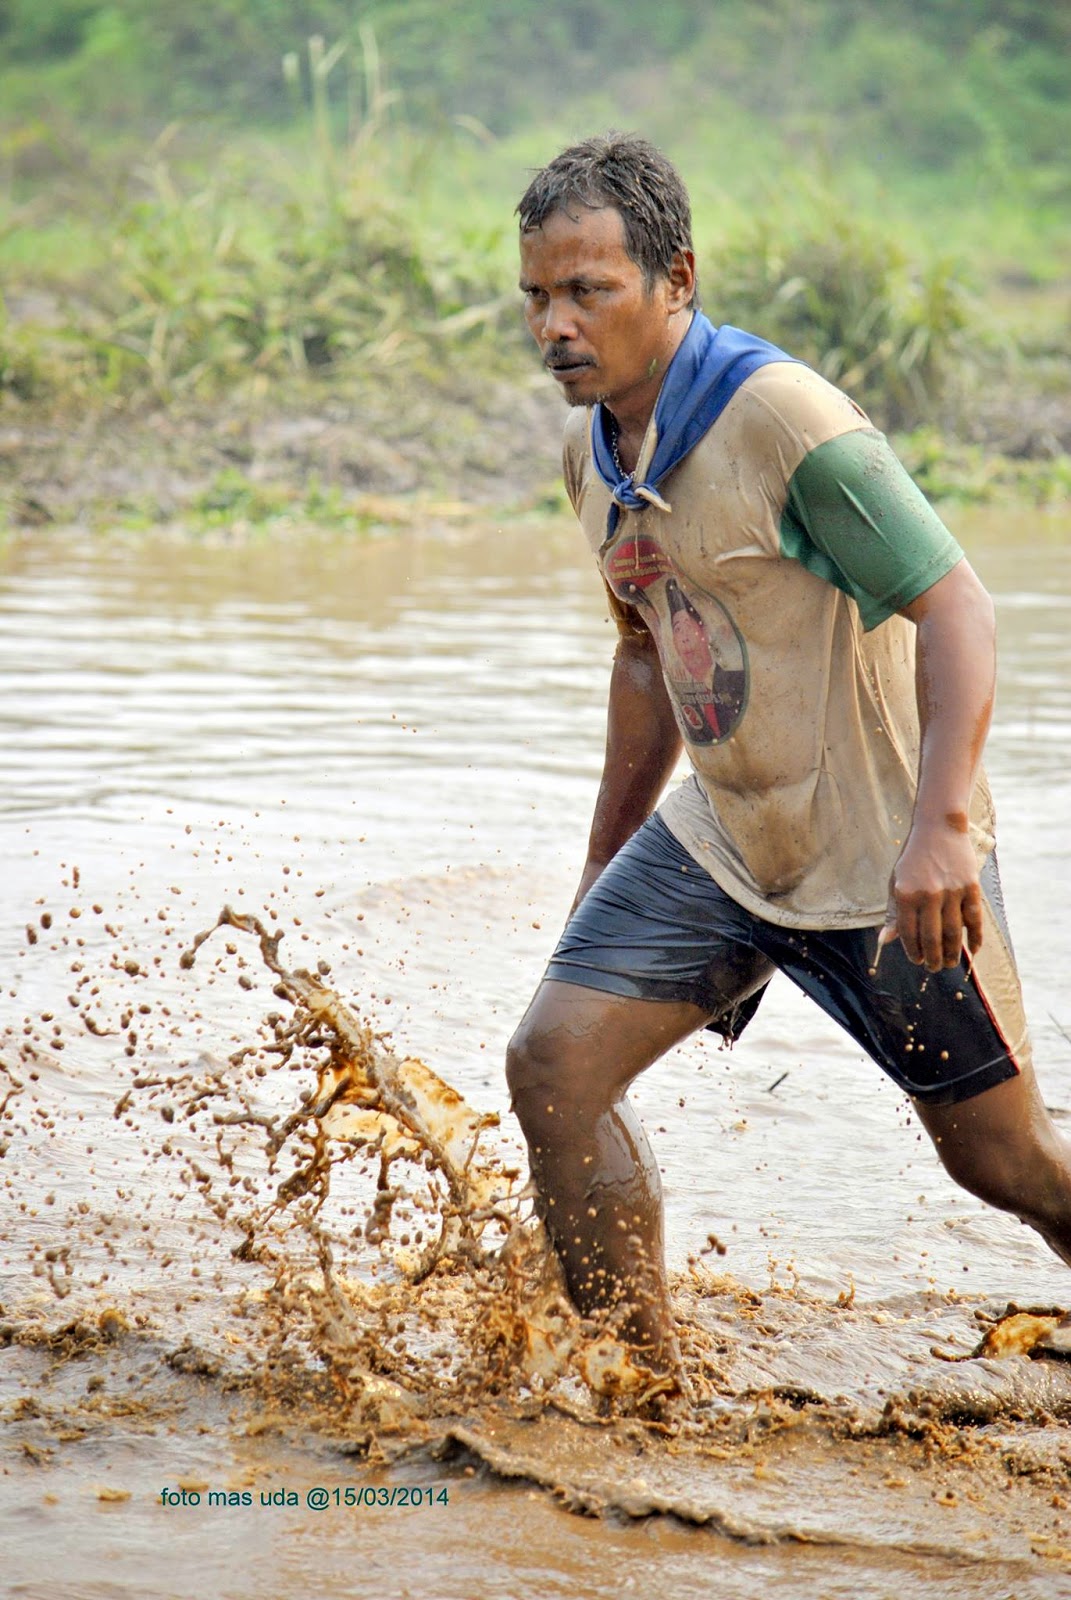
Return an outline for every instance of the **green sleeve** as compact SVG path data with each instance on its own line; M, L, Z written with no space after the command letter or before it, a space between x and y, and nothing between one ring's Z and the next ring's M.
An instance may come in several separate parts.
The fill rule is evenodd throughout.
M870 429L850 431L811 450L797 468L790 482L780 526L781 551L856 599L865 629L872 629L921 594L961 560L963 552L897 458L883 435Z

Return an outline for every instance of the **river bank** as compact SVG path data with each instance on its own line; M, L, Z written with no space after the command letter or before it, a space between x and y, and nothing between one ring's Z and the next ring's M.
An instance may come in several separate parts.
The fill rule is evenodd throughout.
M503 514L566 507L560 479L560 438L565 412L548 378L519 366L516 371L395 373L380 380L319 385L308 381L234 394L211 405L56 407L49 411L10 401L0 409L0 528L74 523L93 530L179 523L195 533L293 522L348 526L358 531L465 515L472 507ZM1071 498L1071 391L1005 383L987 387L957 414L955 430L929 427L893 437L901 458L931 498L971 504L1007 500L1049 505Z
M93 528L185 522L193 531L268 523L282 518L354 526L420 520L426 504L519 508L540 500L559 501L560 432L565 412L547 380L468 379L455 374L451 379L418 377L353 387L280 386L267 395L238 394L211 406L38 410L10 405L0 411L0 518L15 527L72 522Z

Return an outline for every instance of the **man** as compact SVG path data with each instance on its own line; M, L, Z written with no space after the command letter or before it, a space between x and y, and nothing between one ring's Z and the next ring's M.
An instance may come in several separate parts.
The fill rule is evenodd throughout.
M520 203L521 286L529 330L569 405L563 461L569 495L600 566L620 635L611 676L605 766L575 906L543 980L509 1048L508 1077L546 1223L576 1306L613 1322L656 1373L673 1374L678 1358L665 1280L660 1185L649 1145L624 1095L631 1080L673 1045L703 1026L737 1038L776 968L812 995L910 1096L948 1171L965 1188L1030 1223L1071 1262L1071 1155L1040 1102L996 874L989 794L979 765L994 693L994 629L992 603L952 538L862 412L847 397L783 352L733 328L714 329L698 309L688 196L674 167L643 139L613 136L571 147L536 175ZM658 805L683 745L694 772Z

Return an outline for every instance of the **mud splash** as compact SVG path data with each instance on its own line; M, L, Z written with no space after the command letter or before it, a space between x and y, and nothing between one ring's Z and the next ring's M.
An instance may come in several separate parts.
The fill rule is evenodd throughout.
M4 1036L0 1057L0 1155L10 1154L5 1183L22 1223L5 1231L15 1276L5 1306L9 1340L63 1351L115 1316L123 1328L176 1332L180 1362L213 1374L225 1367L264 1388L326 1385L328 1426L420 1431L421 1422L497 1395L594 1415L620 1404L643 1405L667 1383L638 1364L609 1328L581 1319L569 1303L517 1165L491 1143L499 1117L477 1112L424 1062L403 1055L329 985L330 962L290 970L281 963L277 908L259 917L227 908L174 959L178 918L167 904L132 934L121 907L83 904L81 872L73 866L63 882L73 901L63 913L44 907L24 932L38 1006ZM280 1006L251 1024L247 1005L231 1016L233 1051L219 1055L228 997L207 989L233 979L235 998L254 996L261 962ZM126 1080L112 1105L102 1156L100 1099L118 1075ZM181 981L213 936L196 992L181 994ZM67 987L67 1016L53 997L57 983Z
M184 1174L219 1220L242 1234L232 1253L237 1260L270 1263L275 1276L263 1299L264 1316L275 1325L270 1367L298 1359L324 1362L350 1420L399 1426L458 1409L478 1398L507 1394L580 1410L618 1399L639 1406L666 1386L607 1331L579 1317L569 1303L518 1169L505 1164L485 1137L499 1126L496 1114L479 1114L423 1061L395 1054L386 1035L361 1018L326 981L331 968L288 970L279 959L281 933L228 906L180 958L189 971L206 941L223 928L251 936L290 1015L268 1014L258 1042L235 1051L223 1068L182 1078L134 1078L134 1089L149 1115L160 1101L208 1111L215 1135L211 1162L187 1160ZM265 1084L279 1073L298 1075L297 1105L274 1109ZM256 1180L240 1170L251 1151L250 1135L260 1135L261 1172ZM275 1190L265 1204L249 1200L269 1182Z
M164 1483L206 1483L205 1439L232 1494L252 1483L306 1482L321 1451L356 1482L527 1484L569 1511L635 1523L665 1517L739 1550L828 1551L859 1569L858 1594L903 1574L959 1572L957 1594L1045 1593L1046 1574L1071 1563L1070 1369L1027 1357L1028 1335L1050 1331L1055 1307L1011 1308L935 1291L860 1302L848 1286L834 1299L808 1292L791 1273L751 1288L696 1257L672 1282L693 1403L667 1418L645 1414L652 1382L607 1329L579 1318L568 1303L503 1130L341 996L325 958L304 969L283 964L279 926L231 908L178 951L178 919L142 918L163 940L125 931L121 916L83 906L77 918L43 910L25 936L29 961L52 951L69 966L68 1024L57 1004L37 1007L0 1051L0 1123L7 1152L6 1185L20 1223L3 1229L37 1293L4 1293L3 1415L13 1474L56 1471L133 1440ZM109 1158L72 1057L95 1051L116 1153ZM97 1503L142 1516L131 1480L113 1469L96 1480ZM80 1191L69 1176L88 1156L91 1183Z

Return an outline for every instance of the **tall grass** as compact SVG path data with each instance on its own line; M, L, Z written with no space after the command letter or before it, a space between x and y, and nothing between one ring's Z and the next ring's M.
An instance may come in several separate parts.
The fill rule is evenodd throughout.
M375 36L365 25L358 50L315 36L281 68L301 113L300 136L287 142L235 137L220 144L212 172L182 159L183 134L171 126L129 172L111 220L97 222L100 268L55 283L53 315L38 325L0 313L0 402L110 404L207 398L240 388L281 393L292 379L342 381L407 365L439 374L478 340L481 358L523 371L515 354L522 342L513 278L512 204L526 177L519 152L497 144L469 118L436 145L406 122L383 79ZM901 428L931 420L980 352L979 326L963 271L946 254L909 254L897 226L864 219L801 169L752 207L728 210L728 234L704 247L700 274L710 315L750 327L808 361L855 396L885 426ZM26 208L9 211L8 229L27 229ZM53 224L39 207L29 227Z
M206 396L248 381L261 387L284 376L386 367L406 358L437 359L445 347L478 335L501 311L501 291L482 262L422 229L398 191L387 124L392 99L382 84L373 34L364 29L362 60L344 74L346 47L311 38L304 62L291 55L283 65L296 92L309 94L305 138L298 159L285 159L280 148L227 144L213 174L192 179L170 158L178 129L169 128L137 166L108 234L107 269L61 293L61 313L35 338L32 329L16 330L0 316L0 391L33 399L65 385L73 392L120 398ZM342 93L331 99L331 75L342 77Z
M974 302L963 263L944 255L921 261L909 258L892 232L859 222L828 196L818 194L811 211L788 228L776 226L768 213L746 226L712 256L709 273L721 318L753 329L798 356L860 401L882 427L905 428L932 418L949 386L981 353Z

